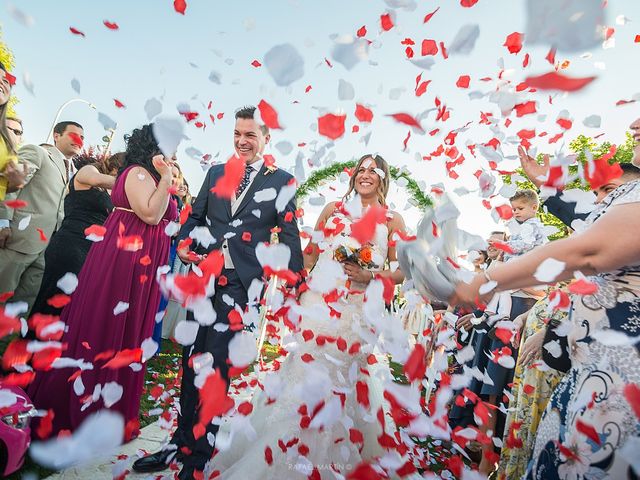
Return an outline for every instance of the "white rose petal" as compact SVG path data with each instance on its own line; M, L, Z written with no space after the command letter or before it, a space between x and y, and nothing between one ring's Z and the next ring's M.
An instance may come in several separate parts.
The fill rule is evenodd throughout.
M102 410L89 416L72 435L63 437L55 438L45 442L34 442L30 449L30 454L36 462L43 466L57 470L61 470L74 465L80 465L89 463L99 458L106 458L114 454L123 441L124 427L124 421L121 414L106 410Z
M18 224L18 230L23 231L29 226L31 219L31 215L28 215L23 218L23 220L22 218Z
M235 335L229 343L229 353L228 357L232 365L236 367L243 367L248 365L257 358L257 347L254 335L248 332L240 332Z
M105 407L109 408L119 401L122 397L123 393L123 387L116 382L108 382L102 387L101 394Z
M69 295L74 292L78 285L78 279L76 275L71 272L67 272L64 276L59 279L56 285L66 294Z
M257 203L274 200L277 196L277 192L275 188L268 188L259 191L255 193L254 197L254 201Z
M565 267L565 263L552 258L547 258L539 265L534 274L534 278L538 281L544 283L551 283L564 271Z
M120 300L113 310L113 315L117 315L124 312L128 310L129 306L129 303L121 301Z
M179 343L184 346L191 345L195 342L196 338L200 325L198 322L184 320L179 322L176 326L174 336L175 340Z

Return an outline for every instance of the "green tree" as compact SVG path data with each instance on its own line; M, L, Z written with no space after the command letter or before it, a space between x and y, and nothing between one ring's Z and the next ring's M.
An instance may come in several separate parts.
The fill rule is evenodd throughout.
M587 160L586 151L590 152L593 158L598 158L609 152L612 145L609 141L598 143L592 138L584 135L580 135L570 143L569 146L570 151L576 155L577 162L569 167L569 172L572 177L578 172L578 162L584 164ZM608 163L630 163L633 157L634 140L631 134L627 131L625 142L617 146L616 153ZM538 216L545 225L556 227L556 233L549 236L549 240L553 240L564 237L568 234L566 226L556 217L541 210ZM589 192L589 186L580 177L567 184L566 189L579 188ZM517 181L516 184L519 188L528 188L537 190L534 184L527 180L523 182ZM512 183L511 175L503 176L505 183ZM516 173L526 178L522 169L517 167ZM543 155L539 154L537 158L541 163Z

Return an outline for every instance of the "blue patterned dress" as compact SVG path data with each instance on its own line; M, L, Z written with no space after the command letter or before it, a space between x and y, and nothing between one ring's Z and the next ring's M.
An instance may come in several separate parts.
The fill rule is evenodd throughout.
M527 479L637 479L640 472L634 472L632 463L638 464L640 437L640 423L623 392L625 384L640 384L640 276L640 264L595 276L591 278L600 288L594 295L574 296L570 314L574 328L568 335L572 367L553 393L538 429L536 442L527 474ZM592 224L613 206L640 202L640 181L634 181L619 187L609 195L587 219L587 224Z

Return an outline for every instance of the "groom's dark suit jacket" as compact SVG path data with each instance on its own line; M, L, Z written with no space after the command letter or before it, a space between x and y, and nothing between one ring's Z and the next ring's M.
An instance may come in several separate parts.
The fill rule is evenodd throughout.
M276 212L275 199L258 203L254 199L255 193L272 187L278 192L293 178L290 174L280 169L271 172L263 165L253 180L235 213L232 213L230 200L219 197L210 190L224 174L224 163L210 167L193 206L191 214L180 230L179 239L187 238L195 226L206 226L216 241L207 250L221 249L226 234L231 232L236 234L228 239L228 246L230 255L237 273L244 287L248 289L253 279L262 277L262 268L257 259L255 250L257 243L270 241L272 227L280 227L279 242L289 246L291 253L289 268L297 274L304 268L299 233L295 215L296 206L295 199L291 199L282 212ZM250 241L244 241L241 236L245 231L251 234ZM294 214L291 221L285 222L285 216L289 211ZM235 228L229 224L239 219L242 223ZM260 217L253 214L254 210L260 210Z

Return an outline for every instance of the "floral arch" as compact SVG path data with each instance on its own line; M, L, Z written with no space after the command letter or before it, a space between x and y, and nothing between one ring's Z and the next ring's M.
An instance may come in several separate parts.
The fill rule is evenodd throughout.
M300 185L297 191L296 197L299 203L305 199L312 193L316 191L327 182L335 179L344 171L350 170L354 168L356 164L356 160L334 163L324 168L314 171L305 182ZM404 184L403 186L414 206L422 211L431 206L433 203L430 197L424 193L416 181L410 177L409 173L394 166L389 166L390 174L392 179L397 181L402 180Z

